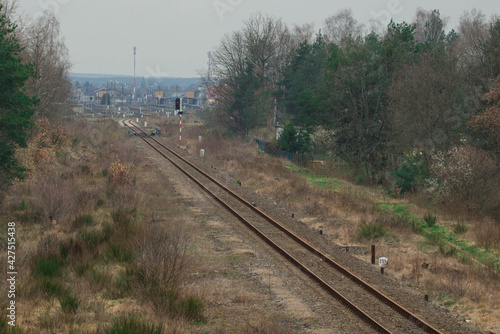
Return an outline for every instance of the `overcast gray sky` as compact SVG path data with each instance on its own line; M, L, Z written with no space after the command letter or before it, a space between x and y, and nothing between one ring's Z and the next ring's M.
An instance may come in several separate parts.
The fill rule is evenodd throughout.
M488 17L494 14L500 14L500 1L496 0L448 0L444 1L388 0L363 0L350 2L337 0L281 1L273 0L72 0L19 0L20 11L30 16L35 16L45 9L53 11L61 22L61 29L73 64L72 73L88 73L133 75L133 47L137 46L137 57L136 72L137 76L154 76L197 77L199 70L207 68L207 52L213 50L219 43L223 35L242 28L243 22L257 11L282 19L291 27L295 24L314 23L316 31L322 28L324 19L342 9L351 8L355 19L364 24L374 18L380 18L386 23L389 15L397 22L411 22L418 7L428 10L439 9L442 17L449 17L447 29L455 28L462 14L475 8L481 10Z

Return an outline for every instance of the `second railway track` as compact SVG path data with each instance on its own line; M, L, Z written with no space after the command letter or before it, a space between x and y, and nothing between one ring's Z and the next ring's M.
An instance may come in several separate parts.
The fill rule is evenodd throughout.
M391 299L324 253L308 243L283 225L228 188L211 176L153 137L151 137L131 121L127 119L124 124L156 151L174 165L224 207L228 210L263 240L318 284L326 291L376 331L383 333L447 333L448 329L438 329Z

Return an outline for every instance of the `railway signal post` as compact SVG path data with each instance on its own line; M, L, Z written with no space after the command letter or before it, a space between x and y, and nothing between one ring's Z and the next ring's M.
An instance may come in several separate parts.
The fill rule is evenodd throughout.
M179 146L181 145L182 135L182 113L183 115L181 100L180 98L176 98L175 103L175 108L180 118L180 133L179 142Z

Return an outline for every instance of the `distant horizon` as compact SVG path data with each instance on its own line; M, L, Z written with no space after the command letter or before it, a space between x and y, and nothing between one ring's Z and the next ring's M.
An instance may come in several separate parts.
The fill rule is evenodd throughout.
M102 87L105 87L109 84L118 86L122 85L129 86L133 86L134 82L134 75L109 74L87 73L75 73L69 72L69 81L73 82L78 82L79 86L88 83ZM193 85L198 86L202 84L201 78L197 77L186 78L182 77L139 76L135 76L136 87L140 87L146 84L147 86L154 85L158 85L158 87L169 87L175 85L184 89Z
M98 78L105 77L129 77L133 78L134 76L135 75L125 74L105 74L93 73L73 72L67 72L72 76L86 76ZM191 77L169 76L160 77L152 76L136 75L136 78L146 78L167 79L202 79L199 77Z

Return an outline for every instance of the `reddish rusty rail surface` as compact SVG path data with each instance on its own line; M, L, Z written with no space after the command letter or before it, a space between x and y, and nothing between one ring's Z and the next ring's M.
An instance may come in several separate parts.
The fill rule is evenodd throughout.
M369 325L377 331L383 333L391 333L390 331L345 297L306 266L281 247L275 243L251 223L243 217L233 208L210 190L197 179L151 143L149 139L169 152L211 181L223 190L237 199L246 206L283 232L307 250L320 258L326 263L363 288L382 302L389 306L396 312L408 319L427 333L433 333L437 334L441 332L388 297L357 276L305 241L281 224L228 188L196 166L163 144L147 134L129 120L123 123L128 127L157 152L172 163L176 167L240 220L269 245L275 249L290 262L296 266L324 288L327 292L333 296Z

